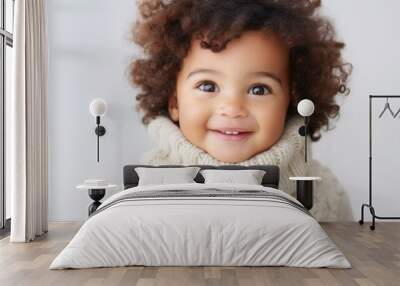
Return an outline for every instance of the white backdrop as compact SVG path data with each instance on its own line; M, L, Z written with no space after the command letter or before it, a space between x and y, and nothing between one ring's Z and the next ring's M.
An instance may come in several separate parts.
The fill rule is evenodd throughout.
M48 0L49 70L49 221L64 221L83 220L87 218L87 207L91 202L86 191L78 191L74 187L85 179L100 178L122 185L122 165L138 163L141 154L149 148L149 139L137 113L134 108L134 98L137 91L129 85L126 70L130 59L141 52L129 40L129 29L136 16L136 0L109 1L105 0ZM313 156L332 169L347 190L353 209L355 220L359 220L360 204L368 200L368 94L400 94L400 75L398 67L400 63L400 38L396 27L400 27L400 19L395 13L400 10L400 2L396 0L377 1L373 0L324 0L322 13L332 19L340 39L346 43L344 57L354 65L350 86L352 91L350 97L337 99L341 108L341 117L335 124L335 129L323 135L321 140L313 145ZM397 158L400 135L400 119L376 119L385 101L377 102L374 118L376 128L374 146L375 167L374 172L374 197L378 215L400 215L400 190L396 189L400 182L397 172L400 168ZM96 160L95 119L90 115L88 107L91 100L98 97L105 99L109 106L108 112L101 122L107 130L100 143L100 164ZM400 104L393 100L392 104L396 111Z

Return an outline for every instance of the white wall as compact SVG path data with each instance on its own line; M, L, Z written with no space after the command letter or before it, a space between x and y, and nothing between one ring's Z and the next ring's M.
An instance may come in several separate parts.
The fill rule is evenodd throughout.
M140 52L128 40L130 24L135 20L136 9L134 0L109 1L105 0L48 0L49 62L49 163L50 169L49 192L49 220L54 221L84 220L87 216L87 207L91 202L86 192L76 190L75 186L87 178L103 178L122 185L122 165L137 163L142 153L148 149L149 139L134 109L134 98L136 91L129 85L126 70L129 60ZM347 98L337 100L342 109L341 119L335 123L336 129L325 134L321 140L313 146L315 157L333 170L348 192L356 220L358 220L360 204L367 201L368 195L368 94L400 94L400 88L398 66L400 62L400 39L395 27L400 27L400 19L395 14L400 8L400 2L395 0L378 1L372 0L324 0L323 13L329 16L335 24L340 38L347 44L344 55L355 67L351 80L352 94ZM384 102L378 102L374 111L375 133L374 160L374 200L379 215L400 215L400 190L395 188L400 185L398 176L399 164L397 158L400 135L397 119L376 119ZM105 98L109 105L109 110L102 122L108 131L100 142L101 162L96 162L96 138L94 133L95 123L88 110L89 101L97 97ZM400 100L392 104L396 110L400 107Z
M400 25L400 19L395 12L400 10L400 1L392 0L381 1L367 0L325 0L323 12L334 21L339 36L346 44L344 55L354 66L351 82L351 95L347 98L338 100L342 109L340 119L335 123L336 129L328 132L314 147L314 155L331 168L345 187L350 198L356 221L360 218L360 208L362 202L368 203L368 161L369 151L368 98L369 94L395 94L400 95L400 74L399 70L400 60L400 39L398 29ZM399 145L400 141L400 118L395 119L387 117L378 120L378 116L383 108L385 100L380 100L374 103L373 113L373 198L377 214L381 216L400 216L400 175ZM396 112L400 107L400 99L391 101Z
M120 1L97 0L50 0L48 5L49 63L49 181L49 220L84 220L87 216L87 207L91 202L86 191L77 191L74 186L89 178L102 178L121 185L123 165L138 162L139 155L146 150L147 135L134 108L134 98L135 92L129 84L126 73L127 65L134 52L134 48L129 41L129 28L136 15L135 1L129 0ZM108 112L101 122L106 129L106 134L100 140L100 164L96 160L96 150L95 119L89 114L89 104L91 100L98 97L105 99L108 103Z

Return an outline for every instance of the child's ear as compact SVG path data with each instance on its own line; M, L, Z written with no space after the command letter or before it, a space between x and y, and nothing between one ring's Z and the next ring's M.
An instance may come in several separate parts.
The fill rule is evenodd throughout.
M170 116L173 121L178 122L179 120L179 113L177 99L176 93L169 98L168 107L169 112Z

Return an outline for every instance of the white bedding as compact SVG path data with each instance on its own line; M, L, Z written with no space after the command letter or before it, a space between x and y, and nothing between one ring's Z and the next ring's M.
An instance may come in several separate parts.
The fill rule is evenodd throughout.
M281 266L350 268L351 265L313 217L293 206L279 201L248 197L197 197L147 198L128 200L120 199L146 191L188 190L207 193L207 189L215 189L219 191L259 190L288 198L293 202L300 204L296 200L283 192L275 189L256 185L208 184L189 183L183 184L148 186L140 186L123 191L110 197L102 203L97 212L86 221L71 241L50 265L50 269L103 267L135 265L156 266L186 266L190 265L239 266Z

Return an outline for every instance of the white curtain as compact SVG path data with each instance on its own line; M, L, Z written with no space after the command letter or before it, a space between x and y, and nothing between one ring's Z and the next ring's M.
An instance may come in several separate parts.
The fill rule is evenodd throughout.
M28 242L48 231L48 189L47 128L47 74L48 70L47 33L47 24L45 0L15 0L14 33L14 64L11 95L9 99L9 107L6 113L6 136L8 144L6 148L7 152L6 162L8 171L6 175L11 190L11 227L10 242Z

